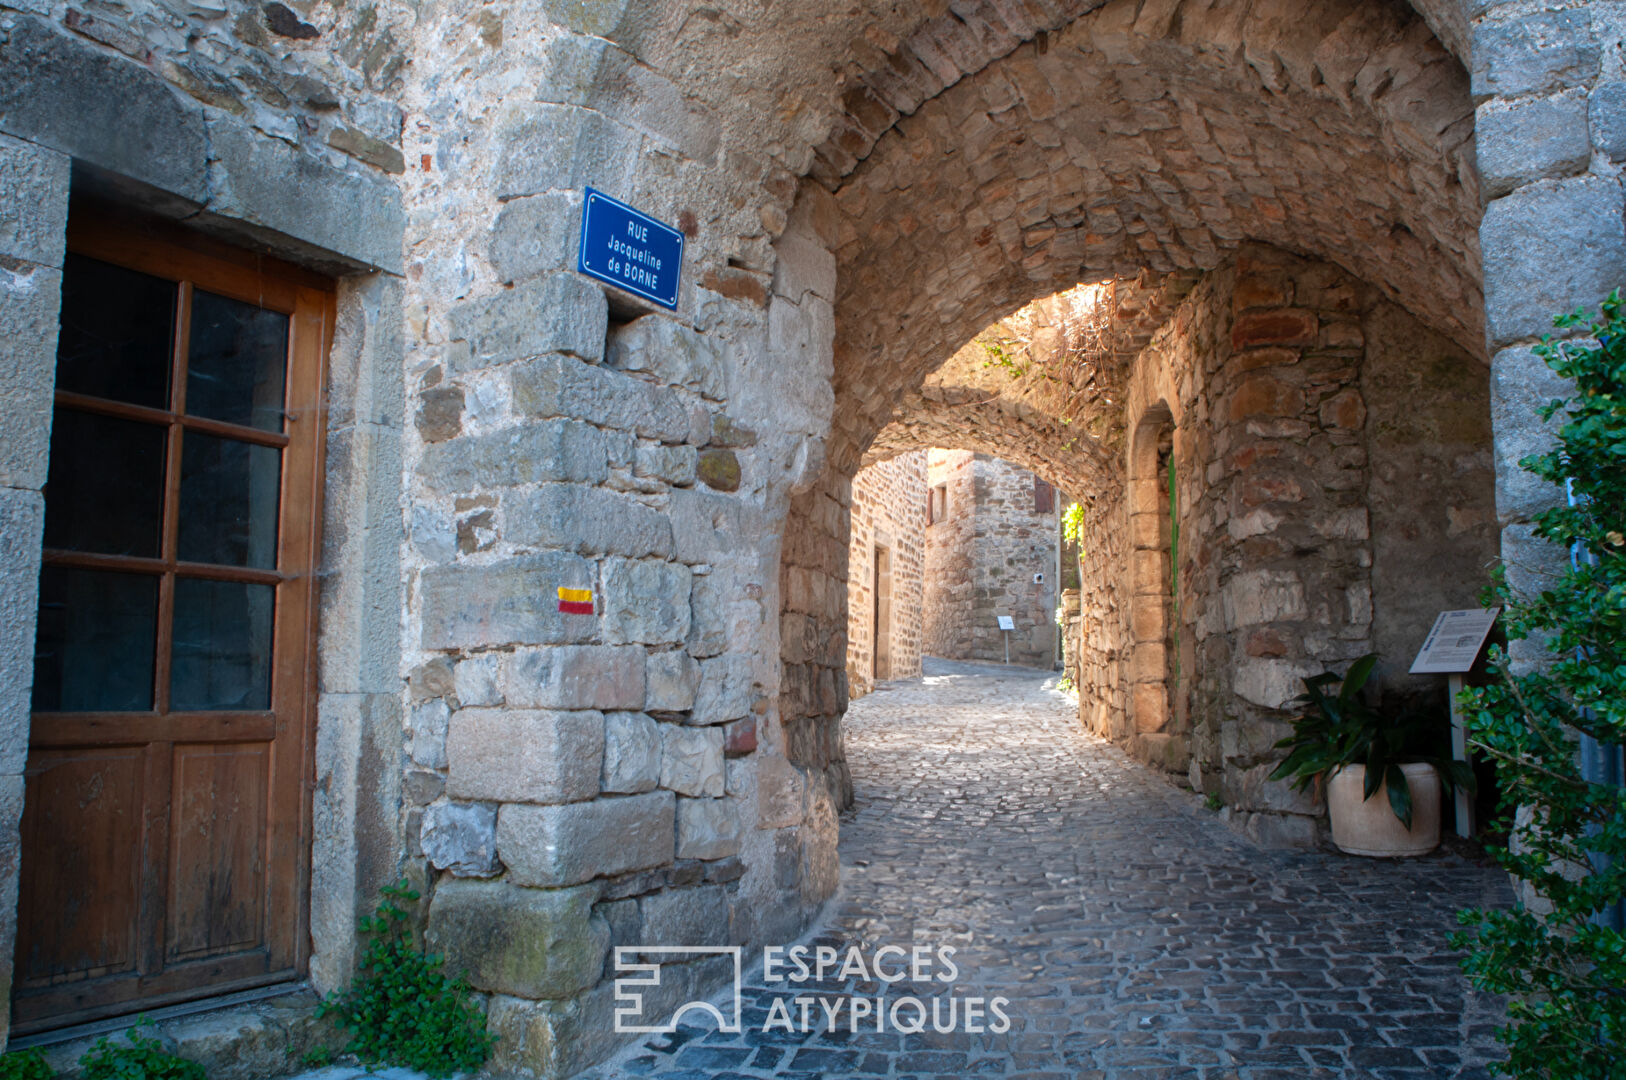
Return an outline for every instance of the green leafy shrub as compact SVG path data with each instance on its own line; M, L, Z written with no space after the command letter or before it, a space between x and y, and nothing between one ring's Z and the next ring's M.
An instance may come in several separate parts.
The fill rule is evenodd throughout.
M0 1080L52 1080L55 1074L38 1048L8 1053L0 1057Z
M126 1043L114 1043L104 1035L80 1060L83 1080L208 1080L203 1065L166 1052L158 1039L147 1033L151 1031L150 1021L143 1019L125 1033Z
M1409 784L1400 766L1411 761L1433 765L1446 792L1461 784L1471 790L1474 780L1467 764L1450 760L1448 730L1438 717L1420 712L1389 713L1368 703L1363 691L1379 658L1373 653L1356 660L1342 678L1330 672L1302 680L1307 692L1290 702L1303 711L1291 721L1294 732L1274 745L1290 752L1271 774L1271 780L1292 778L1300 791L1324 775L1345 766L1364 765L1363 799L1371 799L1386 780L1389 807L1408 830L1412 827L1413 807ZM1337 693L1326 692L1337 684Z
M1503 604L1508 639L1542 641L1551 659L1539 670L1515 675L1504 651L1492 650L1493 683L1462 693L1471 745L1495 764L1500 793L1500 826L1509 831L1509 846L1491 853L1523 885L1526 902L1504 911L1468 910L1459 917L1471 930L1455 936L1457 947L1472 949L1463 966L1477 987L1508 996L1509 1023L1498 1033L1510 1054L1504 1070L1513 1077L1576 1080L1626 1076L1626 935L1591 920L1626 897L1626 789L1586 781L1579 768L1579 736L1584 733L1613 748L1626 742L1626 326L1618 290L1603 303L1601 321L1591 323L1581 311L1554 320L1559 327L1585 327L1592 338L1556 343L1548 337L1536 351L1553 370L1576 383L1574 396L1543 408L1544 421L1562 412L1564 421L1554 450L1524 459L1520 467L1555 484L1571 483L1576 505L1551 508L1535 518L1535 535L1562 548L1579 548L1588 555L1537 595L1515 595L1500 569L1493 579L1488 602Z
M346 1049L366 1064L405 1066L439 1078L481 1067L496 1039L486 1032L484 1020L465 981L445 976L442 957L414 947L403 905L415 902L420 896L404 881L382 890L384 897L373 916L361 921L360 930L370 938L355 978L347 989L330 995L319 1008L319 1016L333 1016L351 1036Z

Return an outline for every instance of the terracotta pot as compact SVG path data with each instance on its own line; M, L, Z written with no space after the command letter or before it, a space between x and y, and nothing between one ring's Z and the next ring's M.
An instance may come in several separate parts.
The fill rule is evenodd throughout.
M1327 782L1327 797L1334 844L1346 853L1378 857L1399 857L1423 855L1433 850L1439 843L1441 812L1441 783L1434 766L1422 763L1409 763L1401 766L1411 792L1413 805L1413 827L1408 832L1389 804L1386 781L1369 800L1363 800L1366 767L1362 765L1346 766L1332 773Z

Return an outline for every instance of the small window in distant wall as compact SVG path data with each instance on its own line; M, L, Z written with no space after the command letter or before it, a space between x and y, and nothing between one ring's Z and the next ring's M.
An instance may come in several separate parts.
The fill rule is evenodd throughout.
M1054 487L1036 476L1034 476L1034 508L1036 514L1048 514L1054 512Z
M943 484L932 487L928 502L928 524L933 524L945 520L947 515L947 484Z

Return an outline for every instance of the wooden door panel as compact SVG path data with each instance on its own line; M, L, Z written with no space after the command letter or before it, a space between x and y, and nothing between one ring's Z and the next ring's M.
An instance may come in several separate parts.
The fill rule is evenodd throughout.
M240 252L157 223L131 223L76 201L70 210L55 413L58 429L83 436L52 442L43 557L47 582L84 587L43 589L26 794L12 1031L24 1034L295 978L307 960L314 615L327 357L334 317L331 283L257 254ZM110 467L129 460L129 447L107 432L133 431L150 444L140 485ZM109 581L125 587L111 603Z
M24 851L17 942L17 980L19 987L31 987L132 971L139 960L138 927L144 796L144 753L140 747L115 747L95 750L35 751L29 761L22 829Z
M167 960L188 960L259 948L265 944L265 848L271 746L266 744L176 745L172 773Z

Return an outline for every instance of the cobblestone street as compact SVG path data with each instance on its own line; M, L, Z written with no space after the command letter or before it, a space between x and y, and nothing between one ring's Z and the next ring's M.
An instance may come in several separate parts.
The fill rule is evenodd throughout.
M876 1033L870 1017L853 1033L843 1009L832 1033L813 1004L813 1035L762 1030L774 998L928 995L926 986L861 981L765 985L748 961L744 1035L687 1027L645 1043L589 1075L601 1079L730 1080L737 1077L960 1076L1148 1078L1483 1077L1494 1055L1495 1004L1467 987L1445 942L1459 907L1508 899L1499 872L1446 853L1404 863L1261 850L1233 834L1199 802L1078 728L1071 703L1039 672L928 661L924 680L888 684L851 707L845 729L858 803L842 824L842 887L816 944L865 948L953 945L959 974L953 996L1008 997L1009 1034Z

